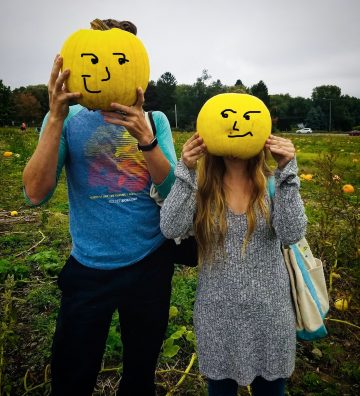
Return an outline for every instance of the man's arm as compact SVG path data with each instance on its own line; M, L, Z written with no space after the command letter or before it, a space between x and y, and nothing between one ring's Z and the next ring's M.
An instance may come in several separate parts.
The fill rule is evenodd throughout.
M52 118L50 115L42 135L39 140L37 147L25 168L23 172L23 183L25 191L27 197L33 205L39 205L54 188L56 184L56 180L59 146L62 132L63 122Z
M58 54L54 62L48 86L49 96L49 105L50 109L47 122L36 149L25 168L23 172L23 182L26 195L34 206L41 203L44 199L54 188L56 184L59 147L64 123L69 111L69 101L80 97L80 93L69 93L65 90L64 85L65 80L69 77L70 71L66 70L60 74L62 59Z

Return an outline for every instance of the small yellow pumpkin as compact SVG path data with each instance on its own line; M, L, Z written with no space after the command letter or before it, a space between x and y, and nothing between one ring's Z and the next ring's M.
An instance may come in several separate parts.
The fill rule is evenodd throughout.
M342 311L346 311L348 309L349 305L349 303L350 299L346 298L340 298L335 301L334 306L337 310Z
M257 155L263 148L265 143L271 132L271 119L270 112L262 101L253 95L234 93L223 93L215 96L209 99L202 107L197 118L197 130L199 134L203 139L209 153L219 156L232 156L243 159L248 159Z
M345 193L349 193L350 194L354 192L355 191L354 187L350 184L347 184L342 187L342 191Z
M72 34L64 43L61 52L63 59L63 70L70 69L70 75L66 83L67 89L71 92L81 92L82 96L77 102L90 109L111 110L110 103L115 102L129 106L135 104L137 96L136 89L140 86L145 93L149 79L149 59L145 48L141 41L133 34L117 28L107 30L99 30L83 29Z
M305 174L303 177L303 179L309 181L313 179L313 175L311 174Z
M7 151L6 150L3 154L4 157L11 157L13 154L13 152Z
M10 214L12 216L17 216L18 214L18 212L14 210L15 211L11 211Z

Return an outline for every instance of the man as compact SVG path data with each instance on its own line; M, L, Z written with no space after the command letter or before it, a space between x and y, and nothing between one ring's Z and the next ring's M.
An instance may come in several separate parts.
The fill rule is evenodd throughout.
M66 396L92 395L101 363L112 315L117 308L119 313L123 354L123 372L118 391L121 396L155 396L154 376L156 364L167 324L173 267L172 242L166 241L159 228L159 207L150 196L150 189L154 187L159 198L165 198L174 182L173 170L176 160L170 128L165 115L160 112L153 112L156 136L146 120L142 109L144 95L141 89L137 89L137 103L131 107L113 104L114 112L91 111L79 105L69 106L69 102L80 98L80 93L68 93L63 86L70 73L69 69L61 72L62 58L58 55L55 59L48 86L50 110L44 121L38 145L23 172L24 191L30 204L38 205L48 200L56 186L62 167L66 166L70 214L70 231L73 245L71 253L57 280L63 295L52 350L52 394ZM136 35L136 28L132 23L102 20L109 27L122 28Z

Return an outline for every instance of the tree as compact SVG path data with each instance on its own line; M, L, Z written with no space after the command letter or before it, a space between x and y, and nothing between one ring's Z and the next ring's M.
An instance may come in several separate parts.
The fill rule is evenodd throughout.
M144 106L145 111L155 110L159 109L159 99L158 99L156 83L152 80L149 83L144 96L145 96L145 102L143 108Z
M176 87L175 96L176 103L177 107L177 120L178 128L188 130L194 130L194 119L193 102L192 104L193 96L193 87L185 84L181 84Z
M256 96L264 102L266 106L269 106L270 100L268 92L268 89L264 82L261 80L256 84L252 86L250 90L252 95Z
M323 112L322 111L320 106L315 106L317 107L311 107L305 119L306 126L311 128L315 130L325 130L326 128L326 118Z
M157 96L158 100L158 109L166 114L171 124L174 124L174 115L175 95L175 91L177 83L176 79L170 72L166 72L161 75L157 82L156 87Z
M31 85L26 87L26 92L31 93L38 101L40 103L42 115L45 116L49 109L49 100L48 89L46 85L44 84L41 84L37 85Z
M341 89L338 87L334 85L324 85L316 87L315 87L312 92L312 99L313 101L325 99L336 99L340 98L341 94Z
M11 88L3 84L2 80L0 80L0 125L3 125L10 124L11 118Z
M41 106L39 102L33 94L25 92L21 92L14 96L14 104L16 115L17 120L20 122L25 122L29 124L36 123L40 123L43 117Z

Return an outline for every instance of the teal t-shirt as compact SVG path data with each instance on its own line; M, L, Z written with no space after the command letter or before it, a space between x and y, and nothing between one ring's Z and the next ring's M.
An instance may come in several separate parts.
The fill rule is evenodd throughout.
M70 231L73 244L71 254L82 264L93 268L112 269L134 264L149 254L162 244L165 239L160 230L159 223L159 207L150 196L151 179L142 152L138 151L136 139L123 127L103 122L103 117L99 111L91 111L79 105L70 107L69 115L65 121L59 150L58 177L64 164L66 169L69 201L69 211ZM160 112L152 112L159 146L171 164L171 171L161 185L155 185L160 197L166 197L174 181L173 171L176 159L170 127L166 116ZM43 202L50 198L50 194ZM45 117L43 128L46 123Z

